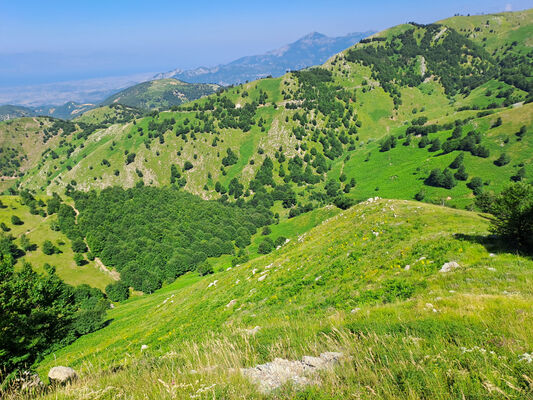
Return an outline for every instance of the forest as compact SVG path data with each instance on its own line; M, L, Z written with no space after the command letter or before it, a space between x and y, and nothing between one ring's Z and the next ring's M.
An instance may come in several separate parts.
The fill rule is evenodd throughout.
M121 274L122 281L137 290L150 293L159 288L165 282L171 282L177 277L189 271L202 268L204 272L210 270L206 263L209 257L218 257L224 254L236 254L239 249L245 249L250 243L251 236L261 227L273 222L273 214L261 204L242 203L234 204L218 201L205 201L176 187L161 188L139 187L125 190L114 186L99 192L74 192L72 196L80 213L76 225L74 209L63 204L59 210L59 223L62 231L73 240L85 237L91 256L99 257L105 265L116 268Z

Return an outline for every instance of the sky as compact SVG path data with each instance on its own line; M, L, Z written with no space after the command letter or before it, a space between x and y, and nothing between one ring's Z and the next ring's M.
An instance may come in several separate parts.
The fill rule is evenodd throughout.
M143 0L0 0L0 86L12 86L130 74L144 72L162 72L177 68L185 69L226 63L242 56L257 54L280 47L314 31L333 36L339 36L351 32L378 30L409 21L429 23L457 14L473 14L517 10L533 7L533 0L472 0L466 1L450 0L435 2L424 0L377 0L369 1L349 0L331 1L272 0L268 1L236 0L217 1Z

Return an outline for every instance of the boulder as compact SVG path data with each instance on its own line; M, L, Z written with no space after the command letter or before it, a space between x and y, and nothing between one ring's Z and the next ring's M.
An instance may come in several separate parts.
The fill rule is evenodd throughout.
M317 383L317 378L316 373L321 370L332 367L343 357L342 353L332 352L324 352L319 357L309 356L304 356L301 360L293 361L277 358L270 362L251 368L245 368L241 369L241 373L253 382L257 384L261 392L266 394L288 382L298 386L302 386Z
M440 272L444 273L449 272L455 269L460 267L460 266L457 262L453 261L450 262L446 263L445 263L440 270Z
M51 384L65 384L76 379L77 379L77 374L75 370L69 367L62 366L58 366L50 369L48 376Z

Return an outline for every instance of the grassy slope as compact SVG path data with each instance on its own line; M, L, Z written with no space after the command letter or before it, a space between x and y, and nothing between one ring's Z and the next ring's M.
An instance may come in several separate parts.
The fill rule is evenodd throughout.
M513 50L519 52L525 52L530 51L533 44L533 25L531 25L531 18L533 18L533 9L516 12L509 12L489 15L467 16L457 16L437 22L453 28L471 39L482 43L485 48L491 53L500 54L502 49L512 42L517 41L519 45Z
M171 106L180 104L184 102L191 101L203 96L214 93L220 86L212 84L192 84L173 79L162 79L143 83L133 86L111 96L102 102L103 105L109 105L114 103L118 103L143 109L169 108Z
M230 89L224 94L240 105L257 98L260 88L268 94L267 106L259 108L256 117L266 119L265 132L255 125L248 133L233 129L218 129L221 140L216 147L211 146L216 133L196 133L196 140L176 138L173 131L166 132L164 145L154 140L148 150L144 145L145 135L141 137L137 130L140 126L146 130L151 117L138 120L136 126L130 124L112 127L89 138L83 149L79 149L67 163L61 155L57 160L47 159L42 170L34 169L23 181L24 186L37 190L60 190L74 179L80 189L101 188L112 185L133 186L140 178L135 170L141 171L146 185L166 185L169 181L171 163L181 166L188 160L196 166L185 174L187 181L186 190L206 198L218 197L214 190L214 183L218 180L227 185L234 176L246 183L252 178L263 157L256 152L260 147L272 158L281 145L287 158L304 152L295 150L298 142L291 132L296 123L291 118L297 110L286 109L281 92L295 87L295 78L289 74L281 78L261 80ZM495 97L510 86L503 82L491 81L473 91L466 98L460 94L451 99L446 97L440 84L431 79L415 88L402 88L402 105L395 111L392 100L371 77L370 68L345 62L342 53L327 62L324 67L332 71L336 83L349 90L355 90L357 95L356 110L362 125L358 132L359 140L356 151L345 151L343 155L330 163L331 169L326 177L337 179L343 171L348 179L355 178L359 184L350 195L360 200L376 194L385 197L411 199L423 186L423 180L432 168L445 168L457 152L445 156L418 149L416 139L409 147L399 146L388 153L379 153L377 142L386 135L404 133L408 121L425 115L431 123L443 123L476 116L478 111L456 111L462 106L485 106L491 103L502 104L503 98ZM522 108L500 108L491 116L474 119L465 131L476 128L484 135L483 143L492 151L488 160L467 155L466 166L470 176L479 176L489 183L487 190L499 191L516 172L520 164L525 164L528 176L532 176L531 135L533 123L530 103ZM504 47L516 39L520 43L515 49L531 49L530 39L523 32L531 29L532 11L482 17L487 19L500 21L494 41ZM425 187L428 201L441 202L444 198L451 205L464 207L472 203L472 193L462 182L453 190ZM222 175L220 167L228 146L240 155L238 163L226 169L226 175ZM157 119L174 118L179 125L185 118L196 121L194 112L164 112ZM467 17L455 17L443 22L459 29L460 34L471 35L466 29ZM511 164L499 169L492 163L505 150L511 157ZM522 125L526 125L528 133L522 142L517 143L515 133ZM136 152L138 156L133 164L125 165L124 151ZM390 36L406 29L408 25L402 25L378 34ZM490 125L500 115L505 123L499 128L491 130ZM444 141L451 132L440 132L429 136ZM51 185L47 186L44 171L53 171ZM321 146L305 138L302 142L321 151ZM526 92L516 89L513 96L524 99ZM471 38L485 44L477 31ZM318 126L322 126L327 122L321 116L317 116ZM104 158L111 162L110 168L100 164ZM67 164L76 165L70 172L66 168ZM472 17L472 28L480 17ZM274 159L275 175L279 165ZM365 163L368 153L372 153L369 161ZM245 90L250 96L242 97ZM347 155L351 161L343 162ZM369 83L362 87L364 79ZM74 141L78 147L83 143ZM202 104L205 98L197 101Z
M21 154L26 156L26 159L22 162L21 167L19 172L22 174L35 165L40 158L43 151L48 148L57 146L60 136L58 135L51 138L46 142L43 141L44 135L43 130L50 126L51 124L48 118L36 117L26 117L8 121L0 122L0 148L14 148L19 150Z
M323 351L341 351L350 357L340 367L322 377L323 385L308 392L308 398L433 398L525 398L532 365L519 361L520 355L531 350L533 338L529 322L533 316L532 297L532 260L480 245L478 239L487 234L487 219L473 213L406 201L381 200L376 203L362 203L330 219L271 254L206 278L187 275L150 296L129 300L109 312L110 325L45 358L37 370L44 376L52 365L70 365L80 372L81 380L48 396L55 399L100 396L104 398L189 398L203 388L209 398L262 398L251 384L229 369L253 365L279 357L294 359L306 354L315 355ZM456 260L462 267L447 274L438 272L443 263ZM293 389L286 387L276 398L294 398ZM243 330L261 326L256 336L249 336ZM142 344L149 345L148 350L141 352ZM234 306L226 307L231 300L237 300Z
M31 243L39 247L34 251L30 251L18 261L17 266L21 266L24 261L30 262L36 271L43 272L45 263L55 266L57 273L65 282L73 285L88 284L103 290L105 286L113 281L107 274L99 270L93 261L81 267L75 265L74 254L71 248L71 241L62 233L50 229L50 222L58 217L52 215L44 218L39 215L31 215L28 207L20 204L18 196L0 196L0 200L7 207L0 209L0 222L4 222L11 230L7 233L17 238L17 245L20 245L18 238L25 233ZM41 249L42 242L46 239L50 240L61 250L61 254L45 255ZM18 216L25 224L17 226L11 224L11 219L12 214Z

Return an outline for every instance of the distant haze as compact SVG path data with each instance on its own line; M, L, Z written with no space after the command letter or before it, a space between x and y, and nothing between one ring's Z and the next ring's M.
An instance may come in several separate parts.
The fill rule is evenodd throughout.
M347 32L377 30L408 21L428 23L459 13L489 13L531 7L531 0L502 1L494 0L449 1L433 3L429 8L426 1L418 0L395 1L391 0L368 1L344 0L329 2L307 0L257 2L241 0L218 2L202 0L187 2L171 0L127 0L74 2L70 0L2 1L0 20L0 88L17 88L1 92L1 102L14 102L21 86L32 86L51 83L120 76L127 80L130 76L151 71L155 73L177 69L188 70L203 66L210 67L227 63L247 55L262 54L290 43L310 32L319 31L331 37L343 35ZM62 89L54 91L49 87L44 89L55 105L65 100ZM104 80L102 88L95 87L95 91L106 91ZM33 101L26 99L17 102L27 104ZM91 97L82 97L78 100L85 101Z

